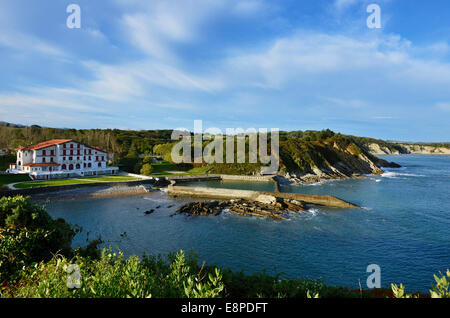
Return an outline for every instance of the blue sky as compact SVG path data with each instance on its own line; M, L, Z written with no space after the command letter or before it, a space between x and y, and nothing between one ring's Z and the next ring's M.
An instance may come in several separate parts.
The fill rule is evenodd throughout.
M141 129L184 128L193 129L193 120L202 119L205 127L234 128L279 128L283 130L330 129L344 133L393 140L416 141L450 141L450 5L449 1L387 0L375 1L353 0L308 1L288 0L175 0L153 1L123 0L96 1L84 0L42 0L38 1L2 0L0 6L0 121L56 127ZM368 29L366 6L375 2L381 7L382 29ZM81 7L81 29L68 29L66 7L74 2Z

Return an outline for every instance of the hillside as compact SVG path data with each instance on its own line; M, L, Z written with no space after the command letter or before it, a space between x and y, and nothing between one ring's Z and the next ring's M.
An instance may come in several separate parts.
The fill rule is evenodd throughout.
M372 155L370 146L373 142L392 152L402 152L404 148L386 142L368 138L348 136L337 134L329 130L321 131L304 131L280 132L280 174L298 182L313 182L319 180L331 178L346 178L362 174L381 173L380 166L395 166ZM15 147L27 145L55 138L70 138L90 145L99 146L115 154L115 164L119 165L122 170L139 173L146 155L156 153L161 155L165 160L170 161L170 154L172 143L170 130L149 130L141 131L110 129L94 129L86 130L43 128L37 126L25 127L19 127L9 124L8 126L0 125L0 148L14 149ZM259 173L262 164L203 164L175 167L171 170L184 171L191 168L201 166L203 171L208 171L212 173L250 175Z
M390 155L413 154L431 154L450 155L450 143L418 143L396 142L390 142L382 140L364 137L348 136L351 139L357 144L369 152L375 155Z
M363 174L383 174L382 167L401 167L398 165L378 158L370 153L364 148L356 144L352 139L342 135L329 132L327 136L319 136L315 139L289 136L280 142L280 174L297 183L308 183L321 181L325 179L340 179L359 176Z

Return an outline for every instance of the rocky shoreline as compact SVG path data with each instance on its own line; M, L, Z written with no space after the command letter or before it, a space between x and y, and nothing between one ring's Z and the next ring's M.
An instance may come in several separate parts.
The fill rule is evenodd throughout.
M374 156L361 154L357 157L348 157L346 162L338 162L337 164L333 165L322 166L321 168L314 167L308 172L286 172L275 177L278 184L294 184L299 185L319 183L324 181L350 179L351 178L362 178L366 175L372 174L379 175L385 172L381 168L401 168L401 165L394 162L389 162L383 159L378 158Z
M224 210L231 213L248 217L259 217L280 220L286 219L287 213L292 213L307 212L306 203L297 200L283 199L277 198L277 200L273 202L266 202L266 203L241 199L239 200L231 200L217 201L219 200L190 202L185 204L178 209L176 214L185 214L195 216L216 216L222 213Z

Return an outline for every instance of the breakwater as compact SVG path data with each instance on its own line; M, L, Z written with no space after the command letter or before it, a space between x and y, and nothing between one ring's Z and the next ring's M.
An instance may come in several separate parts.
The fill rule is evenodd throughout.
M242 190L218 188L194 187L171 185L168 186L168 194L172 196L179 196L194 197L216 199L242 199L254 201L270 200L271 197L301 201L307 203L326 206L344 208L360 208L356 205L351 203L329 195L322 195L302 194L292 193L270 192L265 192L246 190Z

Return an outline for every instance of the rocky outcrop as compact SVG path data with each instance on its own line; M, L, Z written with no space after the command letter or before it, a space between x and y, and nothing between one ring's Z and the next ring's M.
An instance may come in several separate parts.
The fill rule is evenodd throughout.
M296 154L296 149L289 149L291 153L284 153L281 161L287 162L285 169L281 171L280 175L297 184L310 183L314 183L331 179L343 179L355 177L360 177L365 174L379 174L383 173L382 167L398 168L400 165L378 158L367 151L363 148L358 146L350 140L344 138L340 139L335 138L322 142L309 145L304 143L296 146L300 149ZM305 158L309 159L305 165Z
M450 145L447 146L443 144L420 144L398 143L391 143L383 142L383 144L373 142L366 144L366 146L369 152L374 155L390 155L413 154L429 154L446 155L450 155Z
M446 155L450 155L450 146L448 147L441 146L437 145L431 145L411 144L399 144L404 148L405 148L408 154L429 154Z
M379 143L371 143L367 145L368 149L369 152L374 155L399 155L403 153L398 149L392 149L386 146L378 144Z
M285 219L288 212L302 212L306 211L304 202L295 200L275 198L274 196L275 201L270 200L262 202L263 201L238 200L216 201L192 202L184 205L178 209L177 213L184 213L190 215L203 216L210 215L215 216L220 214L225 210L229 212L243 216L249 216L267 218L279 220Z

